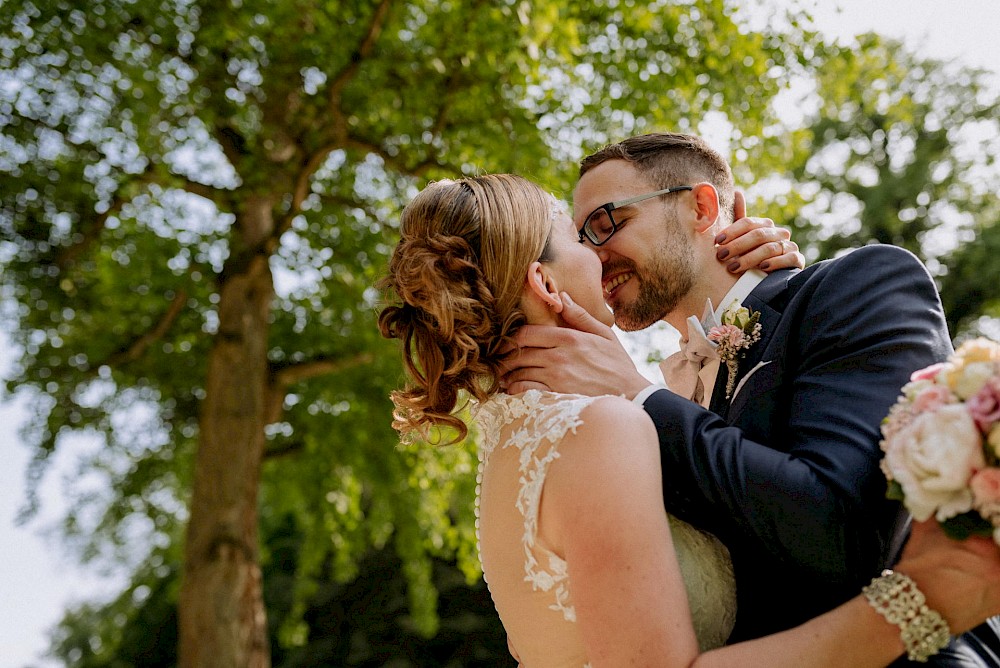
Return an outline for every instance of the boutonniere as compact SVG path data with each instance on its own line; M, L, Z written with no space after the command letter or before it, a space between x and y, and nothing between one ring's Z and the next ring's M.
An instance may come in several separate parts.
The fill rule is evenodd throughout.
M745 355L747 349L759 340L761 335L760 312L750 310L734 301L722 314L721 325L711 327L706 337L717 345L717 353L721 361L725 363L728 375L726 386L726 400L730 399L735 385L739 362Z

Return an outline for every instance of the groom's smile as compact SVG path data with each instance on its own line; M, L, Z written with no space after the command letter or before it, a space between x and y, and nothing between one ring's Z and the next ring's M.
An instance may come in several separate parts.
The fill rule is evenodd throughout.
M612 301L618 288L635 276L632 270L627 270L619 273L613 273L604 277L603 286L605 301L609 303Z

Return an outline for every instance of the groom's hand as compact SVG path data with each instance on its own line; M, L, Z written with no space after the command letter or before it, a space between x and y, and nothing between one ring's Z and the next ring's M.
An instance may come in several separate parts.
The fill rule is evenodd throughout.
M562 327L535 325L526 325L521 328L515 338L520 351L514 353L507 363L503 383L507 391L514 394L531 389L539 389L596 396L605 394L624 395L630 399L652 383L638 372L633 361L610 328L594 318L563 292L562 296L564 307L560 315L568 326Z

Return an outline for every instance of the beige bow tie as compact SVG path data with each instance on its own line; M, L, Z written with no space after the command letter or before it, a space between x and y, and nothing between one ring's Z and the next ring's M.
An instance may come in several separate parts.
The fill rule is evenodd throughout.
M705 394L705 387L699 374L703 366L710 361L718 359L717 345L707 338L706 331L718 325L710 299L706 304L705 313L701 321L693 315L687 319L688 331L687 338L681 340L680 350L667 358L659 366L669 388L677 394L702 404Z

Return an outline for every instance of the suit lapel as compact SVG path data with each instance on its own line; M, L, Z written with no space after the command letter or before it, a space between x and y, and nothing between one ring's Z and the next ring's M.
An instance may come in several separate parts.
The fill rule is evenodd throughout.
M749 294L742 304L751 310L760 312L761 338L746 351L746 355L740 362L734 385L738 385L741 379L763 359L764 353L769 347L782 313L771 306L776 297L783 292L788 281L796 272L788 270L772 272ZM720 368L710 408L719 415L731 423L739 414L749 397L749 393L743 390L730 400L725 398L725 388L728 373L724 362Z

